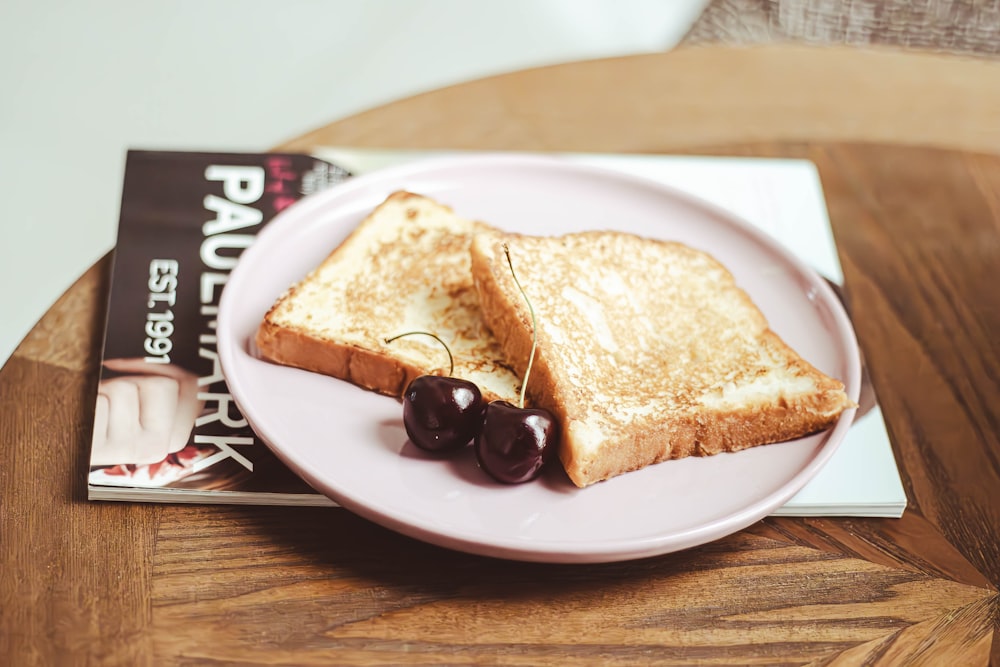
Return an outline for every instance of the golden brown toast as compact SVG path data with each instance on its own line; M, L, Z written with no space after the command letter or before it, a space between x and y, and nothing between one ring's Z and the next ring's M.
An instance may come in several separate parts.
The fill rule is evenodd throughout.
M412 379L423 374L448 374L448 351L430 336L406 336L388 344L384 339L412 331L432 332L446 342L454 357L454 375L477 383L486 399L514 400L520 390L520 378L507 367L500 346L485 325L471 275L469 250L473 234L492 229L485 224L460 218L449 208L417 194L398 192L386 198L316 269L277 300L258 329L256 343L262 357L278 363L330 375L384 394L400 396Z
M532 343L532 327L528 307L513 278L502 248L507 243L516 274L536 313L538 347L526 390L533 403L551 411L563 427L559 456L571 480L580 487L668 459L735 451L763 444L793 439L832 426L843 410L853 406L841 383L812 367L770 330L763 315L724 267L707 254L677 243L652 240L617 232L584 232L551 239L499 233L478 234L472 245L472 271L485 316L513 368L523 375Z

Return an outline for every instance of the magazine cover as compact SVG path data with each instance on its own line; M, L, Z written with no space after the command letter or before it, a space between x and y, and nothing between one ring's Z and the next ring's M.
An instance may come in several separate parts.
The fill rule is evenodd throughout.
M330 162L304 155L129 151L127 156L92 442L88 487L90 499L238 502L280 504L332 504L285 467L254 434L231 399L218 362L215 334L217 304L225 283L241 252L252 243L257 232L282 210L304 196L334 186L350 174Z

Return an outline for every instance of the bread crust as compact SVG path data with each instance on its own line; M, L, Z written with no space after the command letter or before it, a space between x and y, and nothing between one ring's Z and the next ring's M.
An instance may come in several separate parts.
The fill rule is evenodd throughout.
M308 332L278 325L266 320L259 327L256 337L256 345L264 357L279 364L319 373L348 381L366 389L398 398L412 380L426 373L420 368L397 359L365 348L316 337Z
M727 452L737 452L753 447L792 440L827 429L835 424L843 410L855 406L848 400L845 404L843 391L833 388L814 396L780 404L753 405L738 411L718 411L704 410L672 415L670 420L638 426L625 433L597 459L580 456L578 450L568 447L560 449L560 458L569 477L578 486L584 486L660 462L694 456L709 456ZM574 427L573 417L560 410L560 418L571 434Z

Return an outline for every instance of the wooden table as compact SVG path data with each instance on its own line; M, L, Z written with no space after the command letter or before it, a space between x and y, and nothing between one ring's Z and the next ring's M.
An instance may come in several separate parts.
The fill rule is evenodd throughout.
M618 564L561 566L504 562L446 551L396 535L339 509L162 506L87 502L85 478L110 263L107 257L78 280L35 327L0 373L0 664L137 664L571 663L857 664L861 663L1000 664L997 588L1000 578L1000 276L1000 64L932 56L776 47L755 50L689 49L667 54L582 63L495 77L412 98L344 120L286 143L289 150L328 145L709 153L808 157L819 165L844 269L848 303L879 394L910 503L902 519L768 519L731 537L682 553Z

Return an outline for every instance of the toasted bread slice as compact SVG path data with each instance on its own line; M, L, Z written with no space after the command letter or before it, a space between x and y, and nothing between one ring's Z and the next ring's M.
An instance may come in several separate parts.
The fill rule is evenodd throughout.
M534 404L549 409L563 426L559 456L572 482L581 487L667 459L727 452L796 438L831 426L844 409L854 406L841 383L812 367L770 330L764 316L723 266L707 254L676 243L651 240L616 232L584 232L551 239L498 233L479 235L472 244L472 271L489 327L496 333L513 368L524 374L532 342L532 326L528 307L513 278L502 247L507 243L515 271L535 310L538 347L526 390Z
M400 397L411 380L422 374L449 374L448 352L433 338L423 335L405 336L387 344L386 339L406 332L419 331L434 333L448 345L455 362L454 375L475 382L488 400L515 398L520 390L520 379L506 364L501 349L485 325L471 276L469 247L474 233L491 230L487 225L458 217L450 208L415 194L397 191L382 203L312 272L278 299L260 325L255 340L261 356L274 362L326 374L384 394Z

